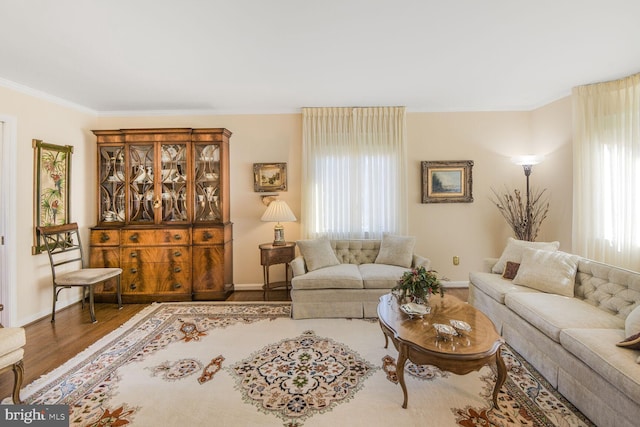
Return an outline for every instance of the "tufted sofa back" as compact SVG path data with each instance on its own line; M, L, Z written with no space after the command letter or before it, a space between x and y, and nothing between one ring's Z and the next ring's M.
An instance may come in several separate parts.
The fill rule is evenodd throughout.
M374 263L379 252L381 241L379 240L364 239L360 240L331 240L330 243L339 261L343 264L358 264Z
M575 282L575 297L582 299L603 310L623 319L640 303L640 273L635 272L590 260L581 257L579 262Z

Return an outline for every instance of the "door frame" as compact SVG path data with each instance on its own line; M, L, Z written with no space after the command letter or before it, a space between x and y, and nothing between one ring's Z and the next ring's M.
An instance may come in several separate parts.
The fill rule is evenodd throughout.
M16 231L17 213L16 207L17 199L17 117L0 114L0 122L3 122L1 148L2 152L0 172L2 176L0 181L2 186L0 193L0 234L4 236L4 245L0 250L0 300L4 306L4 310L0 314L0 320L4 326L14 326L17 318L16 306L17 302L17 277L17 235Z

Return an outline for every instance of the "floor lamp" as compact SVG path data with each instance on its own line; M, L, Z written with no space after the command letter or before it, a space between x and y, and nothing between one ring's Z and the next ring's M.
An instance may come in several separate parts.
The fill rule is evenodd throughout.
M512 160L515 164L522 165L526 179L526 205L525 210L526 217L527 235L528 239L526 240L531 240L531 235L532 217L530 195L530 189L529 178L532 172L533 166L540 163L543 159L542 156L528 155L513 157Z

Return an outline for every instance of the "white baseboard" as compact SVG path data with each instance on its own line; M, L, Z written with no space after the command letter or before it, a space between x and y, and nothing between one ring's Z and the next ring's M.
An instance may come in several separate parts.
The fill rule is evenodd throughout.
M468 288L469 286L469 282L467 281L441 281L443 288Z
M263 284L261 283L257 284L253 284L249 283L250 284L234 284L234 290L239 291L262 290Z

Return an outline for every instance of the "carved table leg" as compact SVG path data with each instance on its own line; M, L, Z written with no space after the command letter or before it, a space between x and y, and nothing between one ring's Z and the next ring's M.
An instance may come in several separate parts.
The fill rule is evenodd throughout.
M403 402L402 407L406 409L408 401L408 394L405 382L404 375L404 369L407 358L407 347L404 345L399 345L399 354L397 363L396 368L396 374L401 387L403 392L404 398Z
M497 399L499 391L503 385L506 379L507 375L507 371L506 366L502 358L501 353L501 346L496 352L496 356L497 377L495 386L493 392L493 403L495 408L498 409Z

